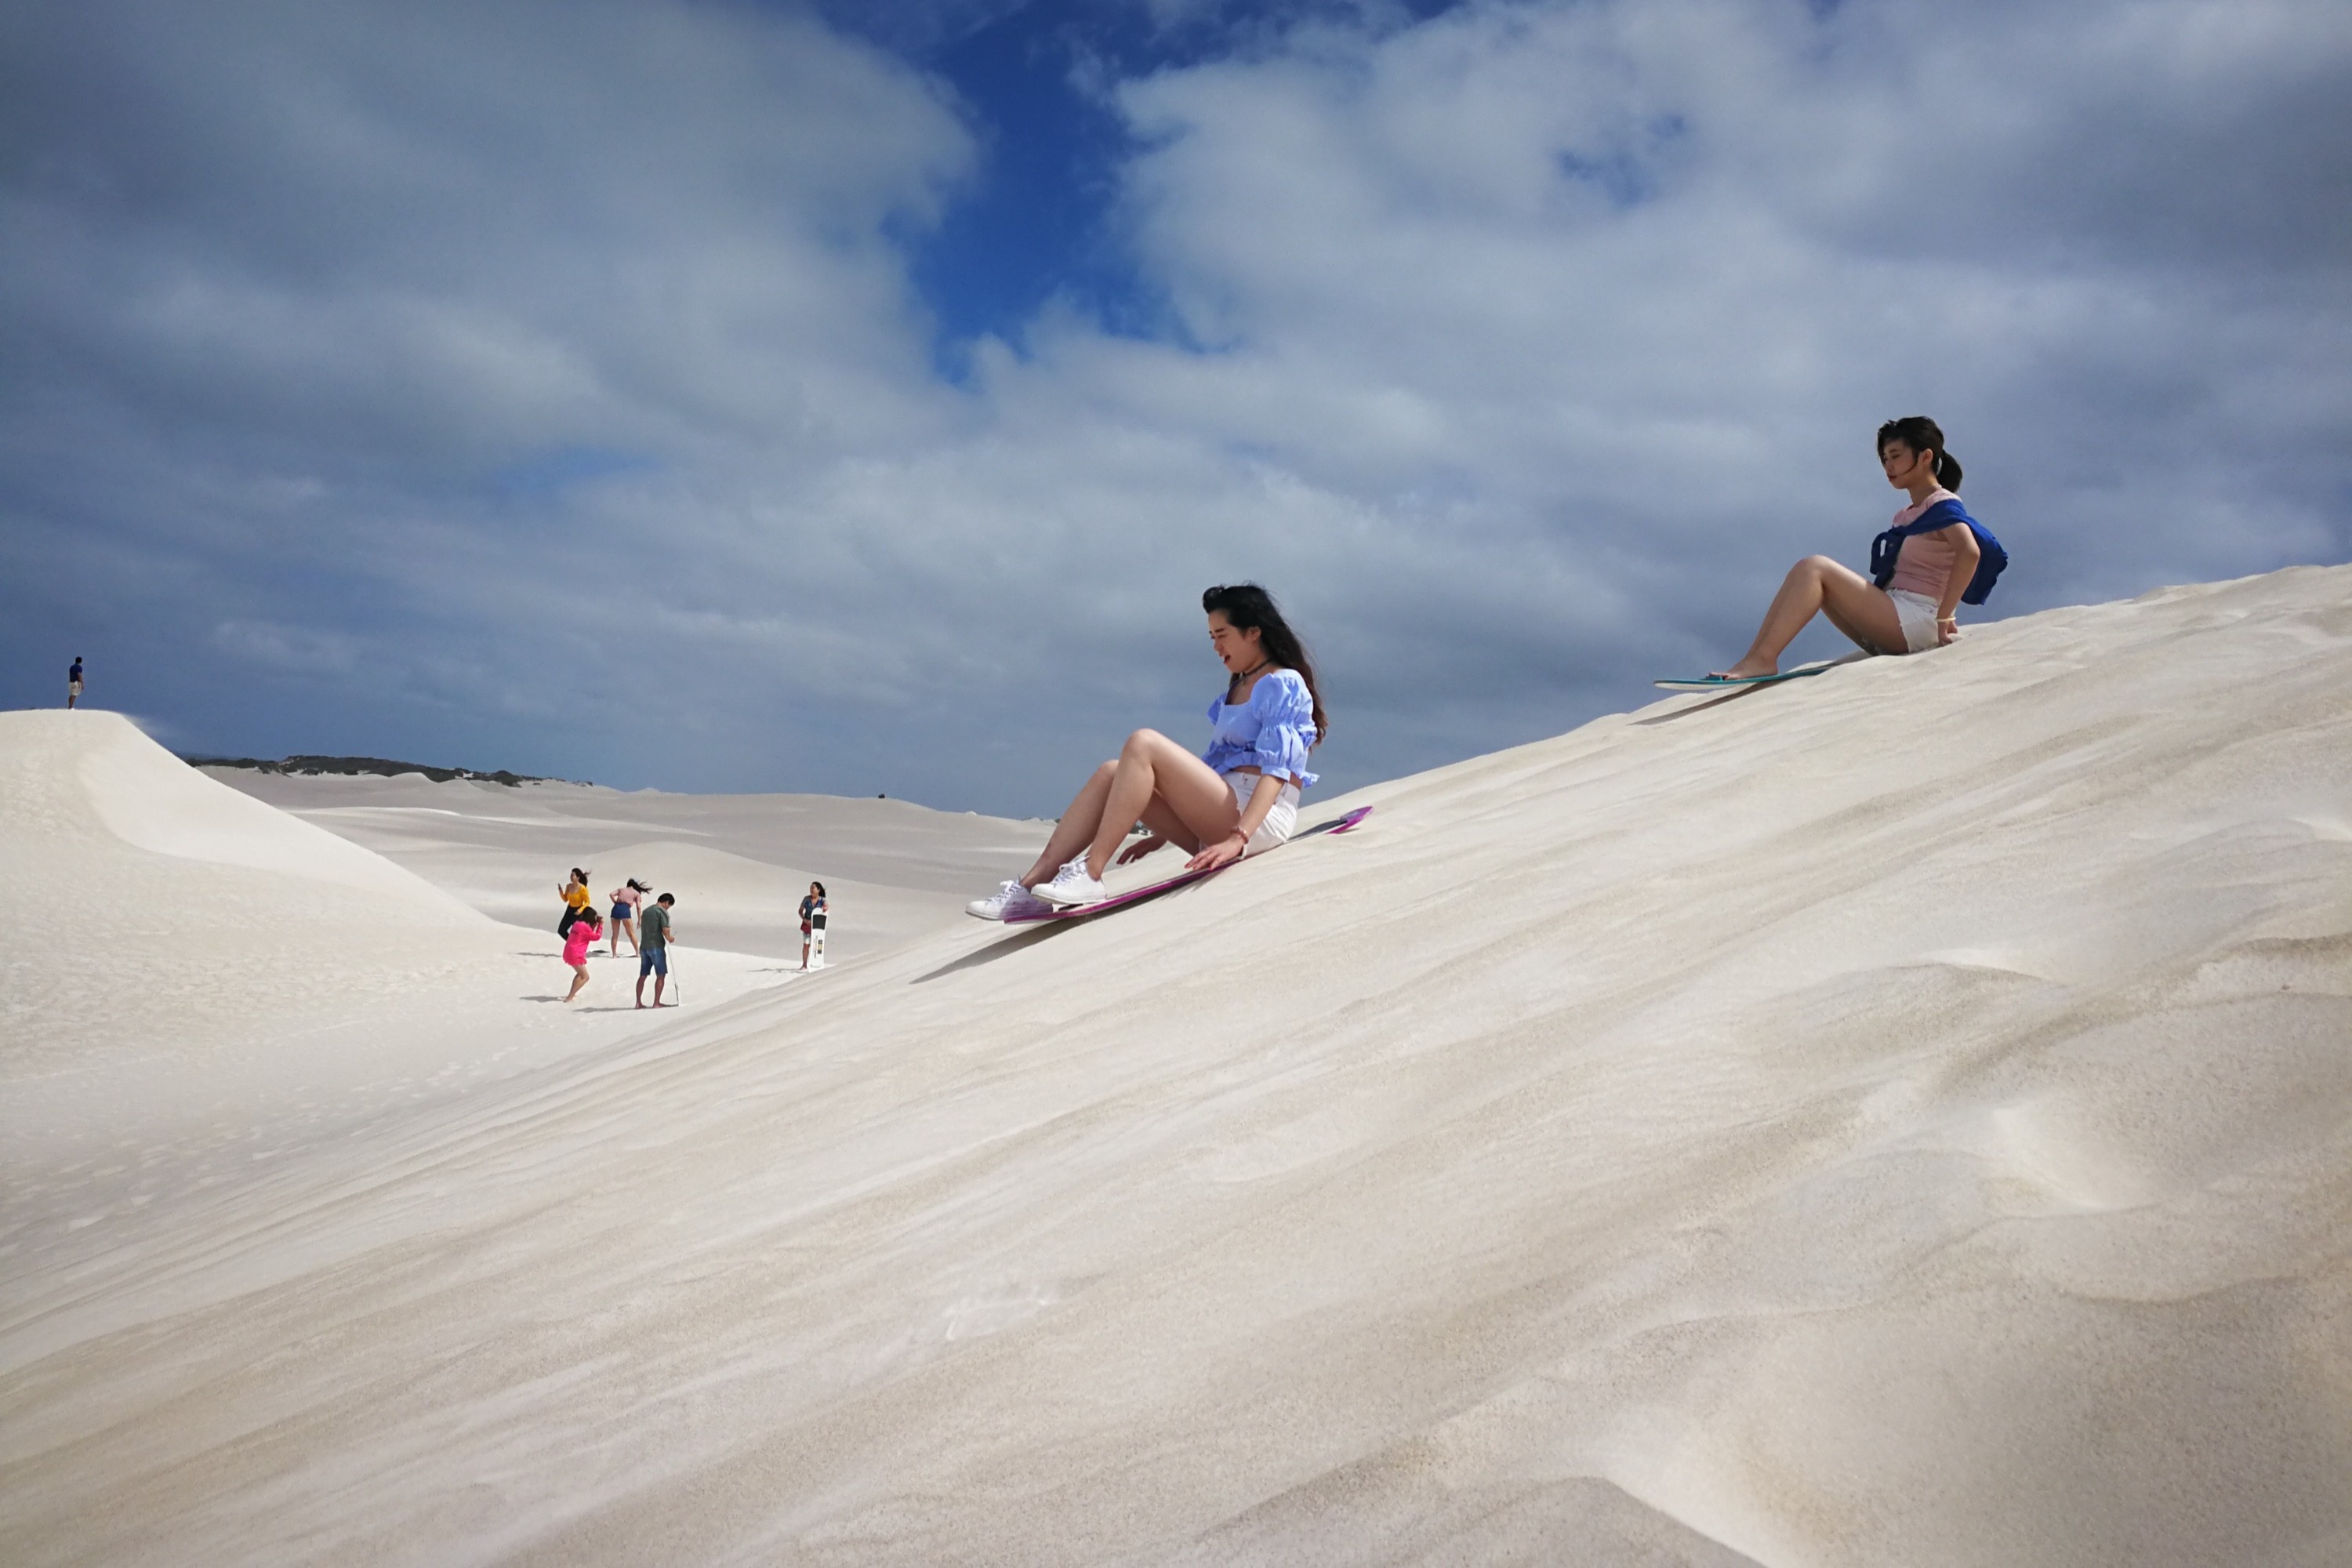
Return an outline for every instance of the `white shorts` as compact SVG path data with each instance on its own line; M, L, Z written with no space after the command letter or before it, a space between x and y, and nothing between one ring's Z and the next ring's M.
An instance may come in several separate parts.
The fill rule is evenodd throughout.
M1917 653L1939 647L1937 625L1939 602L1923 595L1905 590L1887 589L1885 593L1894 605L1907 647L1901 650L1885 650Z
M1262 824L1247 842L1244 852L1244 858L1282 845L1295 833L1301 794L1295 782L1285 781L1277 799ZM1239 813L1245 811L1262 775L1237 772L1223 775Z

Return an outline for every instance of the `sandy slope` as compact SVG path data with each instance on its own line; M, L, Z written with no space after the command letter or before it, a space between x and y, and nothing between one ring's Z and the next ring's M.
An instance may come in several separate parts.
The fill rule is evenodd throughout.
M1367 791L1373 820L1103 922L1013 935L970 925L811 984L760 994L285 1151L262 1171L101 1214L37 1201L9 1237L0 1320L0 1519L21 1563L1532 1563L1841 1564L2343 1564L2352 1542L2352 569L2307 570L2000 624L1954 649L1727 699L1677 698L1551 741ZM134 1117L117 1159L146 1157Z
M575 863L589 868L600 898L631 876L677 897L710 945L799 959L797 905L812 879L824 882L832 914L828 952L836 962L878 952L960 920L963 903L1028 864L1051 825L928 810L906 802L804 795L697 796L546 783L510 787L466 780L436 784L416 773L394 778L271 775L243 769L210 768L208 774L380 854L496 919L534 928L548 921L554 883Z
M385 1109L457 1098L480 1082L650 1029L659 1021L629 1004L634 964L596 963L593 985L570 1010L557 1005L571 978L552 931L500 925L379 856L204 777L110 712L0 712L0 844L26 897L0 955L0 1131L5 1136L0 1226L23 1226L29 1215L59 1216L68 1226L150 1205L176 1184L225 1181ZM712 1005L788 978L772 960L696 946L689 927L679 964Z

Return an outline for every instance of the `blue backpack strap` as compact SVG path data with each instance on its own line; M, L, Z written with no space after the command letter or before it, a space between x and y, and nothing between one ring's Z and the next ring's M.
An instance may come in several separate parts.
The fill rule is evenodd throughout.
M1886 530L1874 539L1871 556L1871 571L1874 585L1884 590L1891 580L1903 542L1910 537L1939 531L1961 521L1976 526L1957 500L1948 500L1936 504L1908 524Z
M1916 535L1936 531L1958 522L1968 524L1979 545L1979 559L1972 579L1961 596L1963 604L1982 605L2010 562L2005 550L1992 533L1969 513L1956 498L1937 503L1911 523L1883 531L1873 541L1871 563L1874 584L1884 590L1891 580L1904 541Z

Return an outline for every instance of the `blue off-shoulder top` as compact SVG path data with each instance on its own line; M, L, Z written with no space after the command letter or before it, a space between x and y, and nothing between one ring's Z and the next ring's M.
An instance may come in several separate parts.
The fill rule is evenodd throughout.
M1288 779L1303 790L1318 783L1318 775L1304 770L1308 752L1318 737L1313 717L1313 701L1303 677L1287 668L1266 672L1257 679L1247 702L1231 707L1220 696L1208 709L1214 741L1202 758L1221 776L1241 767L1256 767L1261 773Z

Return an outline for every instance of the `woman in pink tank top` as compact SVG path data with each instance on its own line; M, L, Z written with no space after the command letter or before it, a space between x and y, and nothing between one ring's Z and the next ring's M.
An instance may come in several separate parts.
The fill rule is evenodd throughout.
M1914 654L1957 639L1956 609L1976 572L1981 550L1968 523L1958 522L1906 539L1885 589L1835 561L1817 554L1800 561L1788 574L1745 657L1727 669L1710 673L1710 679L1738 680L1777 673L1780 655L1818 613L1869 654ZM1961 466L1945 449L1943 433L1932 418L1914 416L1886 422L1877 431L1881 465L1890 485L1907 493L1911 503L1895 514L1894 527L1902 527L1955 492L1961 481Z

